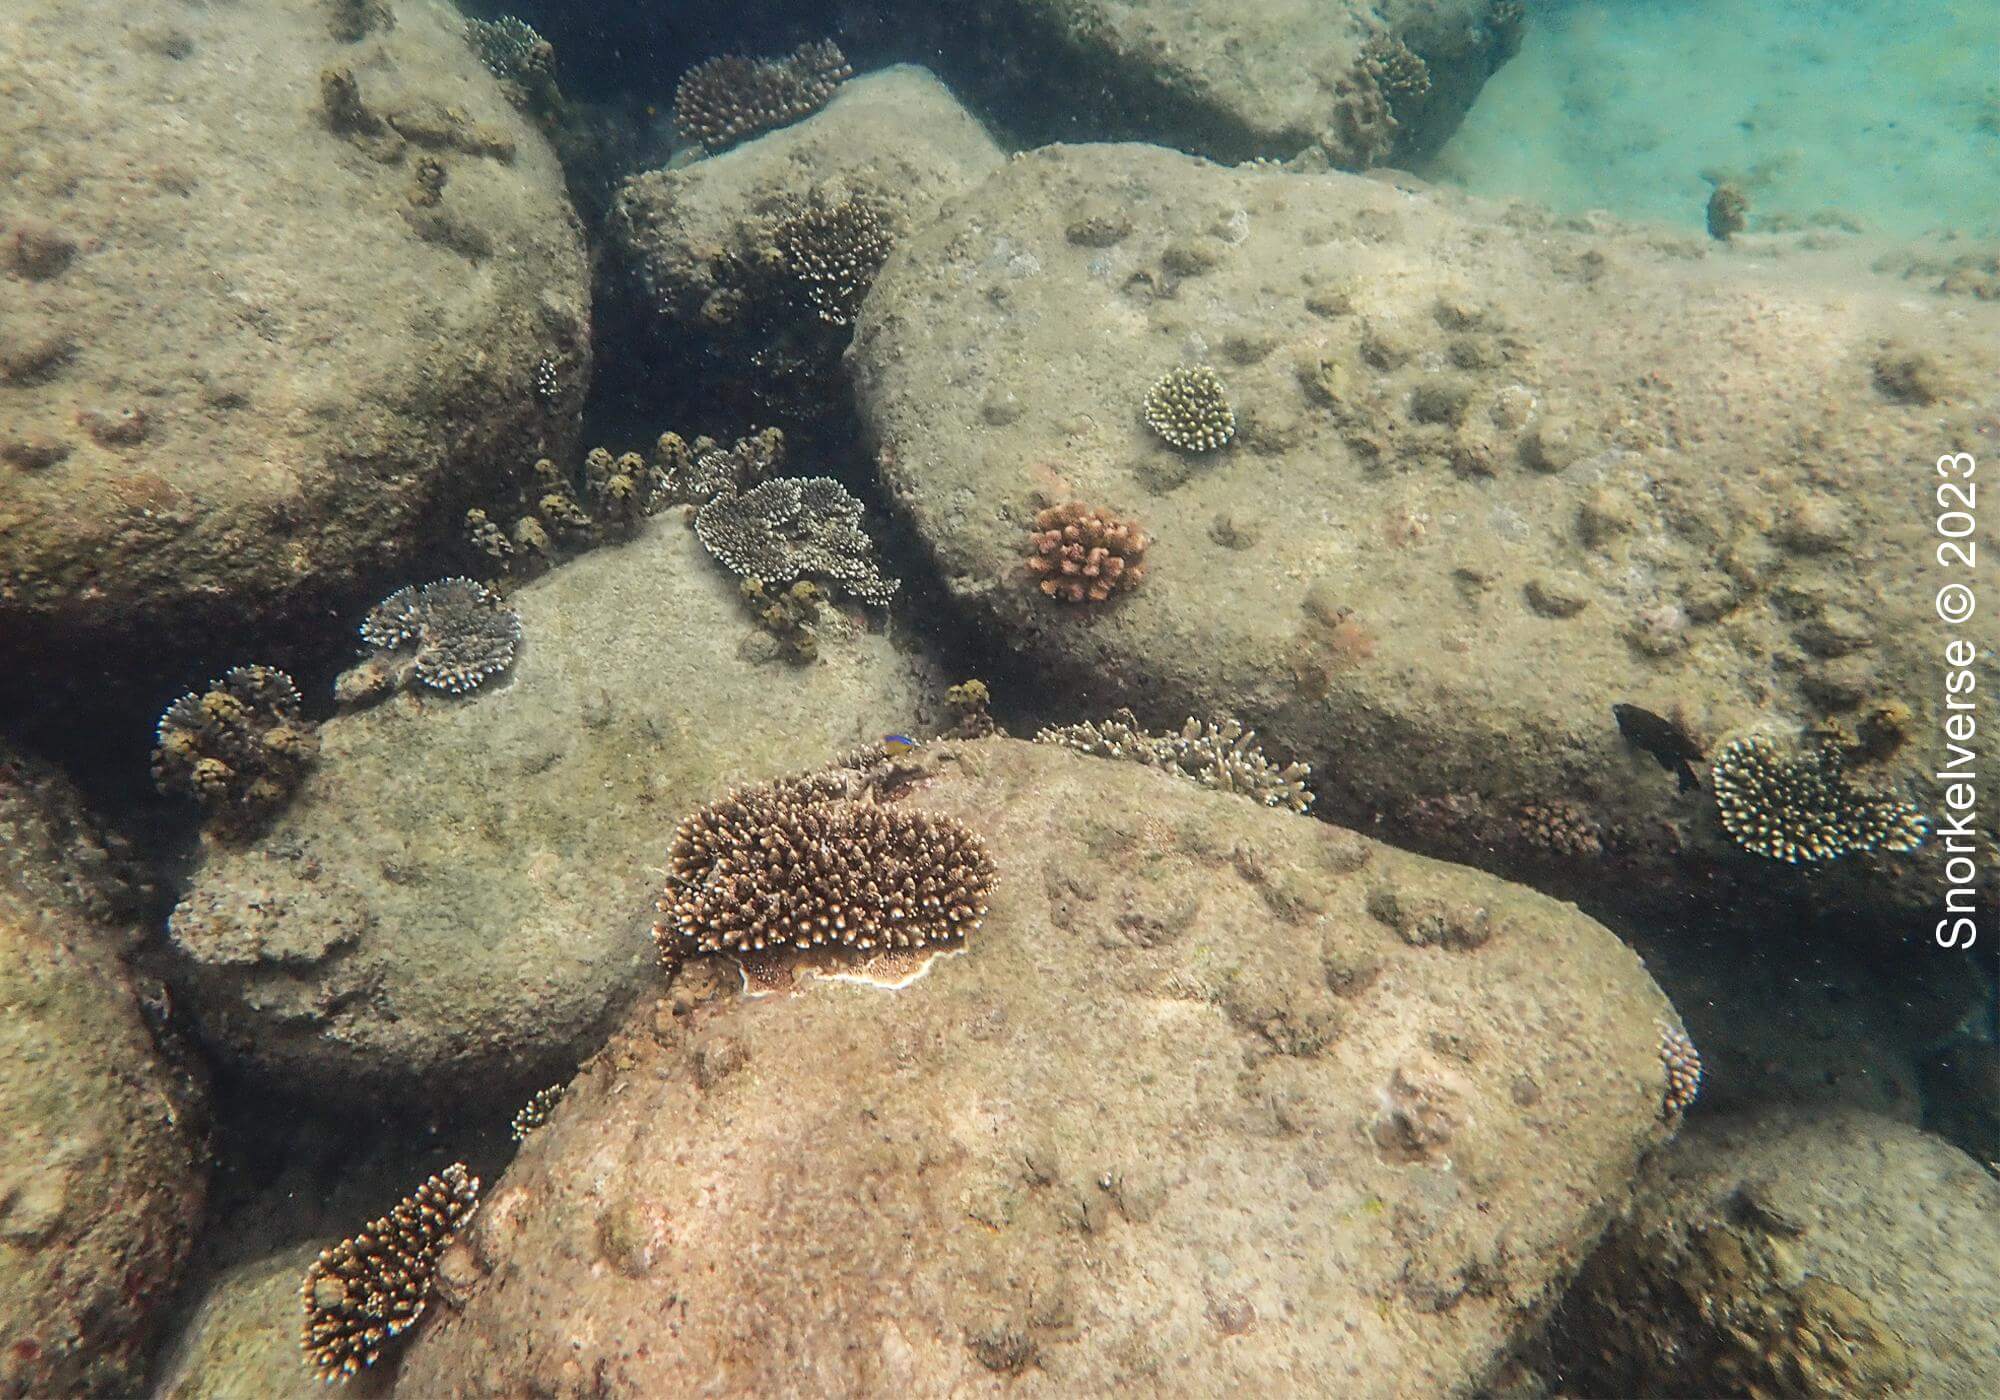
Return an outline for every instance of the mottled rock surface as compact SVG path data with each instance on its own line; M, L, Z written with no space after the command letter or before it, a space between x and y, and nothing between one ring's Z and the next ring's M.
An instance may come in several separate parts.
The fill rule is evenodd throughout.
M449 1297L405 1360L401 1387L426 1396L524 1390L605 1395L1276 1393L1440 1395L1469 1391L1582 1256L1643 1151L1661 1141L1658 1025L1673 1014L1630 950L1571 906L1148 768L1005 739L927 746L901 804L962 820L986 841L1000 872L985 925L902 989L815 978L759 999L742 996L734 965L697 958L586 1067L500 1180L441 1274Z
M1615 910L1722 907L1749 921L1776 906L1902 912L1934 901L1941 854L1851 856L1813 872L1745 854L1722 829L1706 787L1686 792L1613 724L1614 702L1680 716L1710 752L1729 733L1765 728L1785 737L1826 719L1857 745L1853 781L1937 807L1926 777L1942 754L1944 628L1931 611L1938 584L1931 463L1947 445L1985 455L2000 447L1989 400L2000 308L1955 302L1947 317L1920 291L1867 274L1859 248L1711 253L1704 241L1546 216L1360 177L1231 171L1148 146L1048 147L1014 161L892 254L864 309L848 359L882 476L971 622L1038 666L1043 690L1085 710L1132 702L1154 726L1231 711L1320 774L1322 811ZM1151 537L1145 585L1089 618L1050 604L1023 565L1036 509L1073 498L1132 520ZM1200 456L1176 452L1146 428L1140 405L1160 375L1189 362L1215 366L1239 419L1231 444ZM1954 394L1919 406L1883 387L1900 346L1918 351ZM1957 634L1984 650L2000 636L1985 607ZM1981 556L1999 542L1981 517Z
M155 1400L312 1400L330 1391L304 1364L300 1342L302 1277L324 1244L311 1243L233 1268L208 1284L180 1334L162 1356L153 1393ZM338 1394L366 1397L389 1394L393 1370L385 1368L362 1373L340 1384Z
M169 1299L201 1214L206 1176L200 1087L157 1050L118 952L133 930L111 920L122 882L106 882L105 844L90 832L77 799L40 766L0 751L0 1123L0 1392L11 1394L132 1393L143 1375L145 1351L160 1309Z
M304 0L249 6L130 7L103 0L25 0L0 18L0 628L21 644L8 688L65 676L116 651L115 686L238 660L246 640L370 591L497 471L569 440L588 363L588 284L582 242L552 153L460 38L458 11L436 0L398 2L394 25L342 43L329 32L338 6ZM435 202L422 202L429 161L445 179Z
M910 722L925 692L917 663L898 654L884 637L838 621L822 629L820 663L801 668L784 663L739 600L737 581L714 565L676 514L652 520L633 543L596 549L513 594L525 637L510 676L462 699L410 692L323 726L321 760L270 832L252 846L212 846L169 923L176 978L215 1051L282 1087L342 1102L395 1102L437 1110L513 1107L592 1049L633 991L654 976L648 931L673 823L730 784L811 765Z
M1630 1216L1614 1225L1565 1304L1556 1354L1564 1364L1565 1393L1981 1396L2000 1392L2000 1289L1992 1264L2000 1249L2000 1183L1962 1152L1912 1127L1852 1109L1814 1115L1779 1110L1715 1119L1691 1130L1652 1166Z

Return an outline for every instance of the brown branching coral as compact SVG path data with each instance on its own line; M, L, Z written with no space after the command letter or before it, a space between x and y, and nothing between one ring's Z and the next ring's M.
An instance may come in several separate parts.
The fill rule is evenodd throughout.
M1179 775L1212 790L1239 793L1267 807L1283 807L1301 814L1308 810L1315 798L1305 785L1311 776L1310 766L1298 762L1280 767L1265 756L1253 732L1232 717L1216 722L1200 722L1190 717L1178 733L1153 733L1140 728L1132 711L1121 707L1107 720L1041 729L1034 742L1056 745L1091 755L1137 762Z
M1793 864L1824 862L1849 853L1881 849L1907 853L1929 837L1929 821L1918 808L1903 799L1859 790L1847 781L1843 756L1836 745L1816 742L1789 753L1764 736L1752 735L1733 740L1714 755L1711 764L1711 784L1720 822L1740 847L1759 855Z
M680 80L675 93L674 121L681 134L713 154L750 137L799 120L822 108L852 71L836 43L826 40L804 44L783 58L750 58L736 54L713 58L689 70Z
M202 691L186 694L167 707L158 724L151 771L161 791L195 797L210 820L223 829L242 829L275 811L289 797L318 755L318 738L311 724L302 717L300 695L289 674L266 666L234 667Z
M687 953L742 952L827 947L865 951L914 949L961 939L983 919L995 871L982 841L956 819L885 806L860 770L837 769L733 792L686 818L676 831L669 856L670 880L657 906L666 917L653 929L664 960L675 965Z
M665 493L670 500L700 506L719 496L745 492L771 478L785 459L785 441L782 431L771 427L739 439L726 449L710 438L700 437L690 446L677 433L662 434L656 455L665 473Z
M1406 114L1420 107L1431 90L1432 82L1428 66L1401 38L1387 33L1370 38L1362 47L1360 58L1361 65L1396 113Z
M1662 1097L1662 1115L1672 1117L1685 1113L1698 1097L1702 1076L1702 1065L1700 1056L1687 1033L1678 1027L1661 1025L1657 1051L1666 1077Z
M869 289L894 244L883 206L870 198L851 196L831 203L817 197L778 225L772 237L780 265L793 284L798 298L825 323L843 326L852 324Z
M740 494L724 493L707 502L696 515L696 533L710 554L733 573L775 583L811 576L835 585L863 602L885 606L900 584L882 575L876 565L871 541L861 526L862 503L833 478L775 478Z
M480 1182L458 1162L427 1179L418 1189L357 1235L321 1252L306 1272L300 1291L306 1317L301 1338L307 1364L323 1381L341 1379L377 1362L386 1343L415 1323L425 1310L439 1259L453 1237L468 1223L476 1207Z
M1062 602L1076 604L1105 602L1114 594L1136 588L1145 576L1144 559L1150 540L1136 525L1076 501L1038 511L1030 534L1027 567L1043 593Z

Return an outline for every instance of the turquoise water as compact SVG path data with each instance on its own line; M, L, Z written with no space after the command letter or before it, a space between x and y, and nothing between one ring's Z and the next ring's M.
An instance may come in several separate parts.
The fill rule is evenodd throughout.
M1569 212L1593 209L1698 228L1713 181L1735 182L1751 197L1753 226L1833 224L1906 237L1948 230L1990 237L2000 228L2000 6L1984 0L1741 3L1737 0L1547 0L1531 5L1521 50L1485 87L1462 128L1428 171L1485 196L1526 198Z

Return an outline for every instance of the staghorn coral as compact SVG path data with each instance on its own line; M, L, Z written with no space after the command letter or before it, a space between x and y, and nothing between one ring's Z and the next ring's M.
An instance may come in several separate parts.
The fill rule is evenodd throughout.
M488 588L470 579L453 577L429 584L401 588L371 610L358 630L365 643L384 653L411 652L396 683L412 680L430 688L456 694L471 692L512 664L521 636L519 617Z
M1305 786L1312 773L1308 765L1295 763L1279 768L1264 755L1252 731L1233 718L1204 723L1189 718L1177 733L1151 733L1140 728L1131 710L1120 708L1107 720L1057 727L1044 727L1034 741L1057 745L1092 755L1140 762L1189 779L1209 789L1237 793L1268 807L1283 807L1301 814L1309 809L1315 797Z
M687 817L676 830L669 857L670 878L657 907L667 917L653 928L664 961L675 965L684 954L831 947L863 951L912 949L962 939L983 919L995 871L981 839L956 819L885 806L861 769L834 769L733 792Z
M734 54L713 58L687 71L676 86L673 121L682 135L713 154L747 138L799 120L824 106L851 71L838 46L828 39L805 44L783 58L751 58Z
M1236 420L1223 383L1212 368L1205 365L1177 367L1159 378L1148 391L1142 407L1146 423L1161 439L1184 452L1199 453L1214 451L1228 444L1235 435Z
M740 494L724 493L713 498L696 514L696 532L707 551L733 573L773 583L812 576L838 586L862 602L886 605L900 584L880 574L873 557L873 546L861 525L862 504L832 478L775 478Z
M1044 594L1070 604L1105 602L1115 593L1136 588L1145 576L1144 556L1151 540L1136 526L1075 501L1038 511L1030 532L1027 568Z
M279 669L253 665L232 668L201 692L188 692L168 706L158 722L152 765L153 779L163 792L195 797L210 820L223 830L245 829L277 809L293 792L318 754L318 735L301 714L301 697L291 677Z
M796 298L827 324L851 326L866 294L894 244L883 206L870 198L851 196L829 203L816 194L805 207L781 221L773 232L773 243L782 269L793 285Z
M306 1315L301 1338L307 1364L321 1380L336 1381L377 1362L384 1345L416 1322L426 1307L438 1261L451 1240L468 1223L476 1207L480 1183L460 1162L430 1177L386 1215L371 1222L362 1232L321 1252L305 1274L300 1293Z
M1885 849L1902 853L1922 844L1928 835L1928 822L1914 806L1900 799L1861 791L1847 783L1841 750L1833 744L1815 743L1789 754L1768 738L1754 735L1736 739L1716 753L1711 763L1711 783L1721 823L1738 845L1758 855L1795 864L1829 861L1849 853Z
M510 1124L511 1134L515 1142L524 1142L529 1135L544 1124L565 1091L566 1084L555 1084L537 1091L522 1108L515 1113Z

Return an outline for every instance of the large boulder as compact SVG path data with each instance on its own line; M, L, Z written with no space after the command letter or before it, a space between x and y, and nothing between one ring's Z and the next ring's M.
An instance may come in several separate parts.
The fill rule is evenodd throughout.
M1609 1231L1562 1308L1555 1350L1567 1393L1829 1397L1857 1395L1983 1396L2000 1393L2000 1290L1992 1264L2000 1248L2000 1183L1962 1152L1912 1127L1850 1108L1822 1114L1770 1109L1703 1122L1651 1165L1632 1211Z
M138 8L102 0L25 0L0 14L0 149L7 151L0 220L0 628L14 643L5 688L31 697L54 680L101 675L120 696L243 659L242 648L379 587L499 471L569 442L589 360L587 271L581 237L550 149L464 42L457 10L439 0Z
M254 844L211 845L169 923L174 977L215 1051L274 1086L337 1102L456 1111L508 1107L570 1069L615 1023L626 1000L653 977L648 930L668 837L681 812L727 783L801 767L912 722L926 693L919 664L855 622L823 630L818 663L798 668L779 658L727 575L677 517L649 521L635 541L590 552L513 594L525 639L509 677L461 699L408 693L322 726L320 762L275 825Z
M301 1345L302 1306L299 1287L307 1269L328 1241L308 1243L235 1266L206 1283L173 1343L163 1350L152 1393L156 1400L309 1400L327 1395L327 1386L307 1366ZM367 1398L389 1394L390 1370L364 1371L343 1383L340 1394Z
M1629 949L1570 905L1148 768L1002 738L923 747L877 800L964 822L986 845L998 872L984 925L917 975L777 978L778 994L748 997L733 963L696 958L587 1066L501 1178L441 1274L444 1306L405 1360L400 1388L414 1394L1040 1394L1181 1393L1461 1394L1474 1387L1584 1254L1642 1154L1665 1137L1658 1035L1673 1013Z
M183 1264L201 1215L206 1185L203 1096L185 1066L158 1050L119 952L134 932L118 913L125 885L78 803L54 775L12 752L0 752L0 1016L0 1392L15 1395L134 1393L144 1373L146 1347Z
M1725 736L1759 729L1786 743L1823 720L1846 745L1858 788L1923 801L1945 711L1940 651L1951 636L1981 654L2000 638L1990 607L1954 631L1932 614L1938 586L1970 577L1937 558L1932 463L1946 447L1984 455L2000 445L1979 396L1999 357L2000 307L1961 302L1943 316L1920 292L1868 275L1855 249L1712 253L1703 240L1549 218L1377 179L1222 168L1150 146L1048 147L1015 160L892 255L864 307L848 360L885 489L906 514L972 626L1030 662L1042 693L1073 705L1135 704L1154 724L1231 711L1320 772L1325 807L1348 821L1385 820L1408 841L1615 909L1684 912L1690 899L1746 917L1833 905L1887 919L1934 902L1941 855L1877 852L1799 868L1741 850L1721 825L1705 773L1690 787L1621 733L1611 707L1629 701L1679 724L1710 755ZM1151 539L1143 584L1093 608L1046 598L1024 565L1038 509L1074 499L1134 520ZM1150 431L1141 409L1155 380L1180 365L1213 365L1237 414L1234 440L1216 452L1183 453Z

